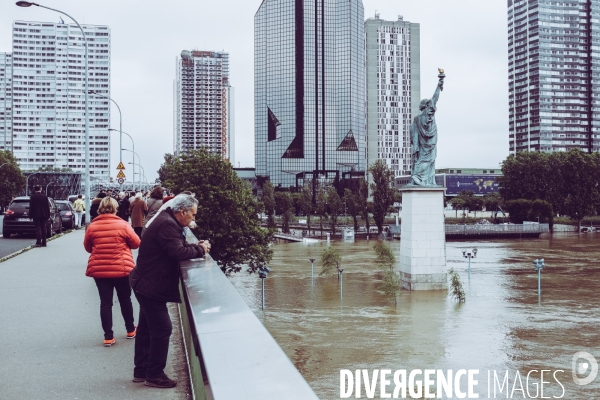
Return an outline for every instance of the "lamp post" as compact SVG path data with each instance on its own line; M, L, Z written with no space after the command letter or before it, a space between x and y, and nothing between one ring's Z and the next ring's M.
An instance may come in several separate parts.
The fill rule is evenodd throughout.
M4 164L0 165L0 169L1 168L5 165L10 164L8 163L2 163Z
M267 266L260 266L258 272L260 280L261 278L262 284L262 308L264 311L265 303L264 282L267 277L270 270Z
M26 194L24 195L28 196L28 181L30 177L37 174L38 173L34 173L32 174L31 174L27 177L26 182Z
M85 94L85 205L86 221L90 221L90 181L90 158L89 145L90 141L89 130L89 110L88 77L89 73L88 68L88 42L84 30L74 18L65 12L38 4L34 2L23 1L19 1L15 4L20 7L25 7L36 6L54 11L64 15L73 20L81 31L84 42L85 52L85 63L84 70L85 86L84 90Z
M340 299L344 298L343 297L343 273L344 269L342 268L337 267L338 275L339 275L340 287Z
M467 258L468 258L468 278L470 281L471 273L471 258L476 258L477 252L477 248L475 248L471 251L473 252L468 252L465 250L462 251L464 257Z
M108 96L101 94L98 93L94 91L89 91L90 94L94 95L108 99L114 103L117 107L119 112L120 118L120 130L119 128L120 136L120 142L119 146L121 150L120 151L120 163L122 163L122 114L121 110L119 106L113 99Z
M46 192L46 196L48 196L48 187L51 183L52 184L56 182L52 181L47 184L45 194Z
M314 286L314 264L315 258L311 258L309 259L311 262L311 277L312 283Z
M130 150L123 148L121 149L132 153L133 162L135 163L135 157L136 155L138 158L138 168L141 168L141 160L139 156L134 150ZM134 187L135 185L135 171L134 173ZM135 169L135 164L134 165L134 171Z
M135 179L135 156L136 155L132 154L133 167L132 174L133 172L132 182L132 186L135 186L134 177ZM132 150L135 151L135 146L133 138L127 133L121 130L120 129L120 134L125 134L129 137L132 142ZM109 129L109 131L116 131L114 132L118 131L114 129ZM122 151L122 144L121 146L121 153Z
M544 260L544 259L537 260L537 259L533 261L535 271L539 272L538 273L538 301L541 301L541 272L545 265Z

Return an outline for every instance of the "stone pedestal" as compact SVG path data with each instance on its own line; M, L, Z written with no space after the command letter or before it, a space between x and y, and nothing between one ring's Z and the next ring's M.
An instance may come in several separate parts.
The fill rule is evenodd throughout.
M401 189L402 197L401 243L400 260L400 276L402 287L409 290L447 290L447 282L445 240L445 226L443 210L443 188L406 187Z

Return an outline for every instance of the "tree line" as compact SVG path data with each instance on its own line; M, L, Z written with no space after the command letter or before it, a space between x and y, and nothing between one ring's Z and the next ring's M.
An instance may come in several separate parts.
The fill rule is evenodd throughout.
M305 215L307 220L307 230L315 229L311 222L313 217L318 219L317 224L322 234L326 225L334 235L340 218L344 214L352 218L354 231L359 231L359 220L364 221L368 233L370 226L370 217L371 214L380 234L383 230L386 215L390 212L393 204L402 200L394 188L394 178L393 173L383 161L379 160L368 169L374 181L369 185L366 180L361 180L357 191L355 192L347 188L341 189L330 183L324 184L320 182L314 185L316 193L313 193L313 180L306 180L300 191L296 193L285 191L277 191L269 181L264 182L262 200L267 218L267 225L271 228L276 228L275 215L281 216L281 227L283 233L290 233L290 222L294 215ZM372 201L369 201L369 188L371 191Z

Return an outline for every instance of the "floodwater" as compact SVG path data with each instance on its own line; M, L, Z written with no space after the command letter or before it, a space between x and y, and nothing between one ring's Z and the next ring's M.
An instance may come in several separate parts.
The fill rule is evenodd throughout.
M573 354L582 351L588 352L600 361L600 234L554 234L531 240L497 240L470 242L450 242L446 243L447 265L459 272L466 294L466 303L457 305L445 291L419 292L400 291L396 306L393 300L379 291L382 273L375 263L374 241L331 242L342 253L343 281L343 300L337 276L320 277L320 253L329 245L323 242L312 244L295 243L275 245L271 271L265 283L266 307L261 311L261 285L257 276L241 273L231 278L231 282L263 323L321 399L340 399L340 370L377 369L401 370L430 369L442 370L479 369L475 391L482 398L494 398L494 371L501 384L508 370L508 381L502 391L496 386L496 398L534 398L539 387L541 370L546 370L543 396L576 399L600 398L600 376L584 387L574 384L572 373ZM542 298L538 303L537 276L532 261L543 257L546 265L542 273ZM477 258L471 259L471 279L467 277L467 261L460 250L478 248ZM311 279L311 257L316 258L314 285ZM400 241L389 242L399 259ZM586 360L579 360L577 366L584 369ZM592 368L590 363L586 372L577 376L585 377ZM466 383L461 380L461 387L466 391ZM361 398L366 398L363 386ZM378 387L375 398L380 398Z

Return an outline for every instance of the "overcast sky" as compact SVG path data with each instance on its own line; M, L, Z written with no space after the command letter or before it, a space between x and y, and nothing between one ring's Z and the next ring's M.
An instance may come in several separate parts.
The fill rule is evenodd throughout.
M172 85L175 74L175 60L182 49L221 50L230 53L231 83L236 89L236 166L254 167L253 76L253 17L262 0L182 0L176 1L142 0L42 0L41 4L67 12L81 23L109 25L112 35L111 86L112 96L119 104L123 113L123 130L132 135L148 180L154 180L165 153L172 152L173 120L173 100ZM364 0L365 18L372 17L378 11L382 19L396 20L398 15L404 15L404 21L421 23L421 97L431 98L437 82L437 67L444 68L447 78L438 104L437 121L439 134L437 167L464 167L495 168L508 155L508 97L506 0ZM58 13L36 7L18 8L12 0L1 0L0 5L0 52L12 51L11 23L15 20L59 22ZM118 160L118 134L112 133L112 168L115 177ZM112 106L112 128L119 129L118 111ZM124 146L130 148L130 140L124 135Z

